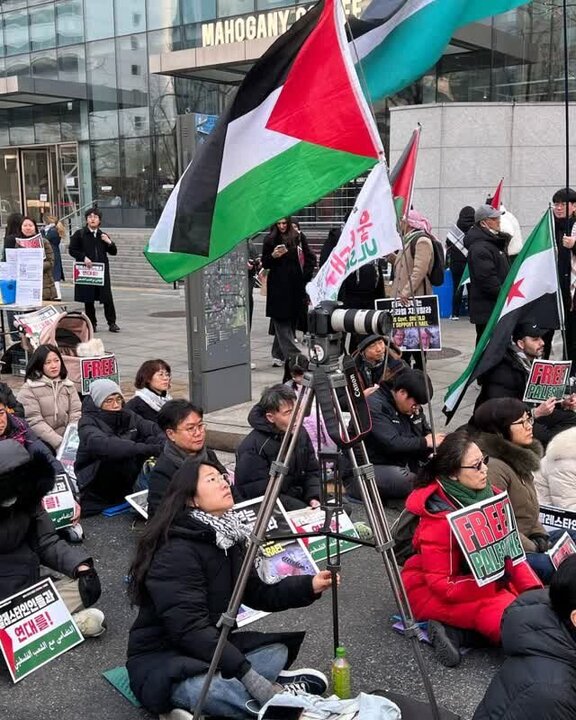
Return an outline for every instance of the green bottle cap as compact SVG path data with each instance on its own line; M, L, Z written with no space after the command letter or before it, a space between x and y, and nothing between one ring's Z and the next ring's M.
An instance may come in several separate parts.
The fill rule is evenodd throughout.
M341 646L336 648L336 657L341 658L346 656L346 648L343 646Z

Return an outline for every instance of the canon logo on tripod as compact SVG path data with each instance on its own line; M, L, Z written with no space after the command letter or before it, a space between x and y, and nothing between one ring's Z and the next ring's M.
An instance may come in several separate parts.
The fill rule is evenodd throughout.
M358 380L357 376L353 374L349 378L353 393L356 398L360 397L362 393Z

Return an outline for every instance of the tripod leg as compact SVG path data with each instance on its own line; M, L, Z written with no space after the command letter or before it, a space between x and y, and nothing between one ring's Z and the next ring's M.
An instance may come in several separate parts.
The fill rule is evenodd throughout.
M247 545L246 552L227 610L221 617L219 621L221 632L193 714L194 720L200 720L212 680L217 670L231 630L235 624L239 608L241 604L248 580L252 571L259 547L265 539L267 529L286 474L297 443L303 420L310 408L314 394L310 387L299 394L296 402L276 460L272 465L268 485L251 535Z

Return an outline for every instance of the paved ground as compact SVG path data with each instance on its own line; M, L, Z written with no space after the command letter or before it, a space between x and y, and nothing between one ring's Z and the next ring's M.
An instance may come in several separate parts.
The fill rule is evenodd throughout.
M135 614L126 600L124 579L141 525L129 515L111 519L91 518L84 523L87 535L86 545L94 557L103 582L103 596L100 605L108 618L109 630L103 638L86 642L15 686L11 684L6 672L0 672L0 717L12 720L137 720L151 717L146 713L131 706L101 676L102 671L123 664L128 630ZM340 602L341 641L349 647L355 691L383 688L426 699L409 644L391 629L390 617L395 613L395 603L379 557L374 551L362 548L344 556ZM183 300L176 291L116 290L116 296L121 333L115 336L106 331L99 334L105 341L106 348L117 352L124 387L128 387L136 369L143 360L155 356L164 357L173 366L175 394L185 394L187 379L187 358L184 318L157 319L150 316L153 312L183 309ZM502 658L497 651L476 651L467 656L459 668L450 670L437 664L428 648L424 647L426 662L439 700L444 706L469 719ZM302 628L308 631L300 662L328 671L331 659L331 635L332 621L330 601L326 598L308 609L283 613L260 622L260 628ZM443 323L444 345L461 353L453 358L430 360L430 370L435 386L435 408L439 408L444 388L458 376L470 354L473 332L468 321ZM281 371L271 367L262 298L258 297L252 338L253 358L257 368L252 372L253 398L257 399L263 385L281 380ZM212 427L226 427L235 432L245 431L248 404L213 414L208 418ZM459 417L466 420L476 391L472 391ZM233 457L223 453L223 459L230 462ZM355 509L356 520L362 515Z

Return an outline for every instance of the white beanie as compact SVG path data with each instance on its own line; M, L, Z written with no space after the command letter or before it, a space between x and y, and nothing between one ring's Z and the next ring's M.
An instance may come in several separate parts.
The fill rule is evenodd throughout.
M117 394L124 398L121 390L118 384L109 379L104 378L95 380L91 383L89 391L92 399L95 404L99 409L107 398L112 395Z

